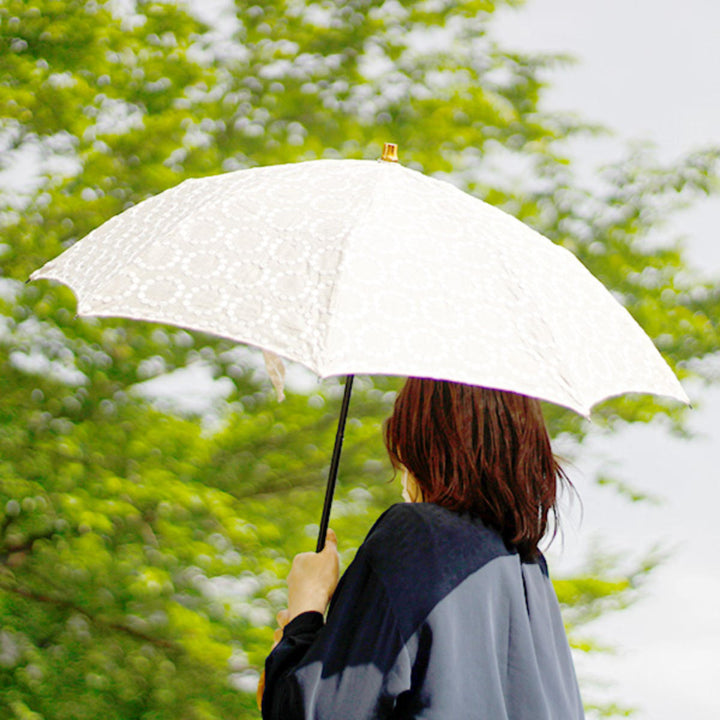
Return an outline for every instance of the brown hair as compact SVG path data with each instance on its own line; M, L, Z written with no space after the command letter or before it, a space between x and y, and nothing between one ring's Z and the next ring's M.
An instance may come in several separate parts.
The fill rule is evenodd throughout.
M538 543L546 533L549 512L557 519L556 498L558 481L570 483L553 454L539 400L519 394L450 382L411 377L397 396L392 416L386 420L384 427L385 443L394 467L405 466L416 479L424 500L457 511L468 512L499 532L506 544L515 546L523 559L534 559L538 552Z

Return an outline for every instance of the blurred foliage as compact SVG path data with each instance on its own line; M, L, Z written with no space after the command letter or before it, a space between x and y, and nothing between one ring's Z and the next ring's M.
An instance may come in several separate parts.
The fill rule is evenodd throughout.
M664 167L643 147L584 183L575 174L567 139L593 136L601 131L570 116L545 113L540 104L547 74L568 60L560 55L530 55L501 48L492 36L492 13L519 2L479 0L317 3L277 0L256 4L231 1L213 23L200 18L201 6L154 0L3 0L0 11L0 343L0 716L17 720L257 718L252 691L271 636L274 613L284 603L283 580L294 553L312 548L339 401L339 386L332 381L277 405L251 361L225 341L147 323L78 320L72 292L50 283L23 284L31 272L111 216L183 179L256 165L332 156L377 158L384 140L399 142L403 163L453 182L516 215L574 252L625 303L681 376L697 375L718 346L719 285L701 279L685 262L680 242L664 235L664 222L691 200L714 190L717 150L700 151ZM398 496L378 432L399 381L391 378L357 379L333 520L348 562L375 516ZM593 561L577 576L556 582L575 646L594 650L582 631L584 622L632 600L648 565L629 570ZM141 382L199 362L230 389L208 426L199 415L163 412L134 390ZM631 397L603 404L595 416L606 427L663 416L682 432L684 411L656 399ZM547 405L552 434L579 445L589 428L582 419ZM596 716L624 715L619 707L588 708Z

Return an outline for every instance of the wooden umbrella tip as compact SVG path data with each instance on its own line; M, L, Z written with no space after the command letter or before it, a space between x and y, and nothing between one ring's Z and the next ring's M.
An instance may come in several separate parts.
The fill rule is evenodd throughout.
M382 161L391 162L399 162L398 153L398 148L397 144L393 143L384 143L381 159Z

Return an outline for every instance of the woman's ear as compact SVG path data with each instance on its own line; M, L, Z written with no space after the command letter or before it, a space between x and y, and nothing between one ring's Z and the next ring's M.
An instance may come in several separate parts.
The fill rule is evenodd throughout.
M416 480L406 467L401 466L401 474L402 496L405 502L422 502L422 493Z

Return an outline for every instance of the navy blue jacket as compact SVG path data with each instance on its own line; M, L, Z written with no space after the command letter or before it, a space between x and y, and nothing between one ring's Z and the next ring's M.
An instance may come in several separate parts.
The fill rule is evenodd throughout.
M507 548L498 534L480 521L426 502L393 505L375 524L336 589L326 620L317 612L302 613L285 627L283 638L267 659L263 715L264 720L369 720L374 719L461 720L578 720L584 716L572 661L557 602L542 556L535 562L522 562L516 550Z

